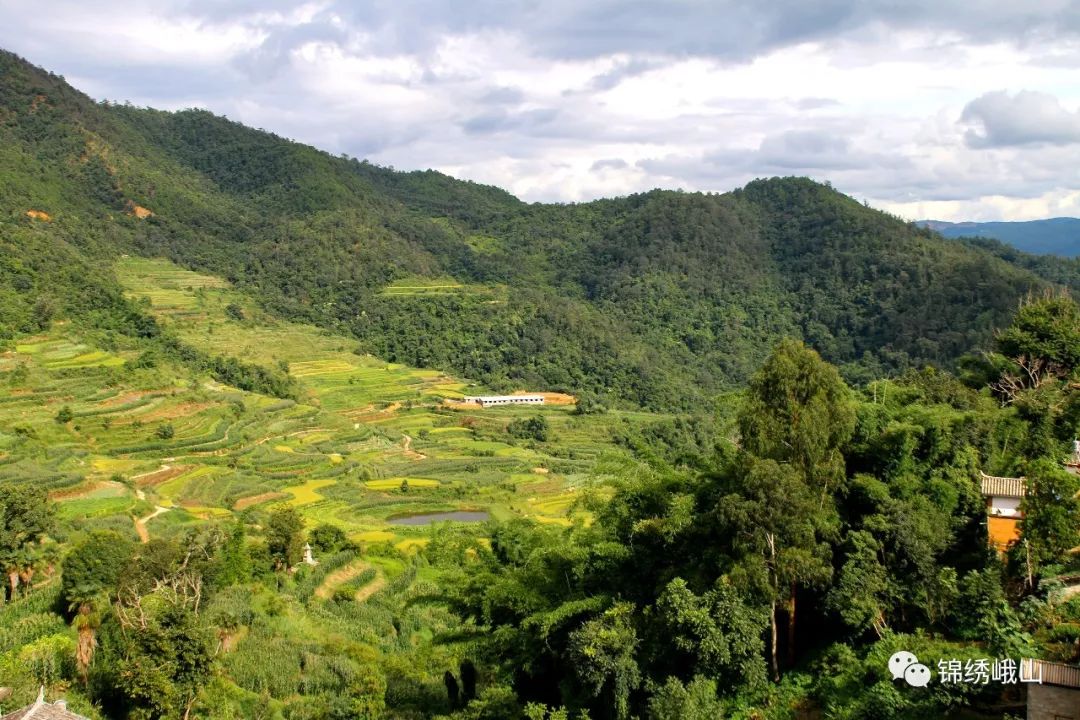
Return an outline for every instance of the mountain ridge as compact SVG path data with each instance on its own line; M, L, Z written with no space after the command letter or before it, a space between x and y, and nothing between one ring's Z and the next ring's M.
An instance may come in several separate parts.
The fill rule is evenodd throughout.
M948 238L971 237L992 238L1006 243L1024 252L1072 257L1080 256L1080 219L1066 216L1027 221L1004 221L982 222L971 221L953 222L930 220L919 220L918 224L932 229Z
M123 253L166 258L189 268L221 275L281 317L303 320L357 338L358 350L410 365L447 369L498 388L526 386L594 393L614 401L659 408L687 407L743 382L780 337L800 336L857 382L925 363L945 365L985 343L1025 295L1054 283L1074 285L1073 267L1028 265L980 247L941 240L937 234L872 209L806 178L769 178L721 195L659 190L571 205L525 203L505 191L428 171L398 172L349 157L337 157L199 110L171 112L95 102L60 79L6 52L0 58L0 196L0 226L10 243L12 257L0 277L0 334L30 327L42 285L65 289L64 268L39 268L40 277L16 278L36 262L15 241L33 239L46 257L52 244L76 251L65 272L96 280L100 298L120 297L107 264ZM127 332L115 318L136 312L58 296L55 315L82 315ZM431 285L436 278L453 278L453 290L388 292L386 288ZM26 217L29 209L50 214L49 223ZM136 218L135 205L153 214Z

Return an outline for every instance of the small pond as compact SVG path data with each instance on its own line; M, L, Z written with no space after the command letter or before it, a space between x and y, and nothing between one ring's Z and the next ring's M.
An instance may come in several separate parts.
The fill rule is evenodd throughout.
M398 517L389 519L388 523L394 525L421 526L428 525L435 522L449 521L464 522L482 522L489 519L489 513L481 511L453 511L449 512L441 512L427 513Z

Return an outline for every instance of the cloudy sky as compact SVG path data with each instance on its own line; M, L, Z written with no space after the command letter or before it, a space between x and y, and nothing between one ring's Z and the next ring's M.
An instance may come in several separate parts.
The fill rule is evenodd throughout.
M173 109L199 107L329 150L404 169L434 168L459 177L501 186L528 200L578 201L660 187L722 192L761 176L806 174L907 218L992 220L1080 215L1080 0L775 0L771 2L596 0L393 0L297 2L274 0L78 0L71 2L0 0L0 45L58 73L95 98Z

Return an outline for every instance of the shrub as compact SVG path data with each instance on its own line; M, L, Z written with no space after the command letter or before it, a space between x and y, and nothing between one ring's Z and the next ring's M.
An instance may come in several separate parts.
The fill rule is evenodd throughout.
M530 439L542 442L547 441L549 434L549 426L545 416L538 415L533 417L525 419L517 419L511 422L507 427L507 431L511 436L522 439Z

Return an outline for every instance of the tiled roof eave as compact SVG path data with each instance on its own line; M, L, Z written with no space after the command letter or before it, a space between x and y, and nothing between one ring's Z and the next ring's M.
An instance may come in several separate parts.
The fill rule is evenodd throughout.
M981 491L984 496L993 497L1023 498L1026 493L1026 478L1022 477L1017 478L993 476L980 472L981 486Z

